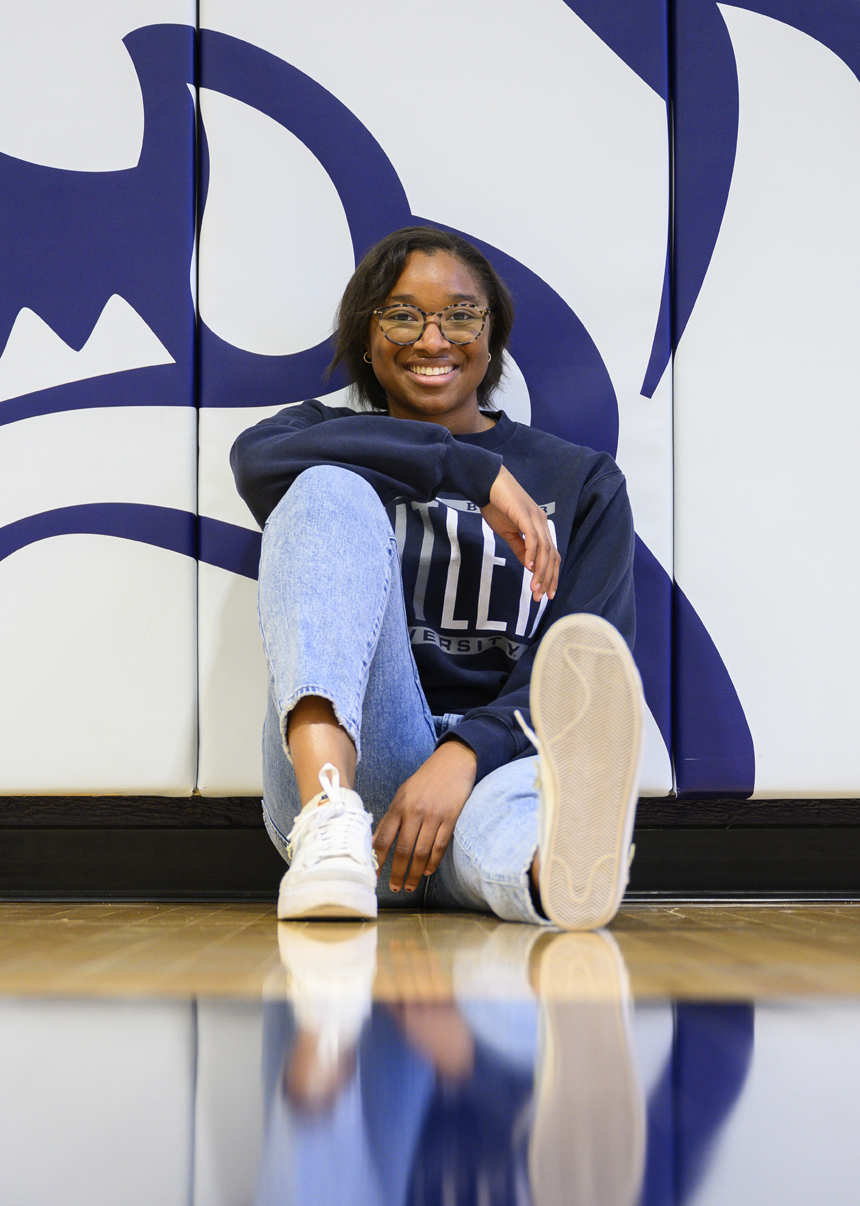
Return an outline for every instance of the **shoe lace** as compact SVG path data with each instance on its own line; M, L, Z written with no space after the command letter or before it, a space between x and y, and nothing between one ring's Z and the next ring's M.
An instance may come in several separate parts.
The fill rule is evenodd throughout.
M514 710L514 716L528 740L533 744L538 754L538 758L535 763L536 769L535 784L535 788L539 793L541 790L540 765L540 760L542 753L542 748L541 743L534 730L525 721L519 709Z
M519 709L514 710L514 716L522 730L524 734L535 747L539 755L542 753L541 743L535 732L527 723L524 719Z
M316 806L301 810L287 838L287 855L292 862L297 847L309 839L314 842L315 851L321 859L344 855L359 858L372 820L367 812L344 800L341 791L339 771L332 763L325 763L318 776L325 797ZM372 851L371 856L374 869L379 869L376 853Z

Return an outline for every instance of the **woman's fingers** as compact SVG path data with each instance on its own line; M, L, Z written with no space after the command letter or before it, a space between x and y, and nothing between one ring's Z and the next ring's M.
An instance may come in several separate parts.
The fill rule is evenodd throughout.
M553 598L557 589L560 557L555 547L546 515L503 465L490 491L490 504L481 511L489 526L507 542L525 568L532 572L530 590L537 601L545 594Z
M390 886L393 891L398 891L404 886L404 882L409 865L415 851L420 831L415 824L406 821L401 826L397 841L394 847L390 879Z
M397 836L400 825L399 819L394 818L390 807L377 827L372 844L377 857L378 865L378 876L387 858L391 846Z
M552 600L557 587L560 562L560 557L552 541L551 534L546 523L546 517L540 512L543 519L543 525L536 533L536 549L534 569L532 580L532 591L536 598L546 593Z
M414 865L406 885L412 891L419 881L425 865L433 847L434 830L432 834L424 832L427 827L427 823L401 809L399 799L395 799L379 825L373 841L373 845L381 871L391 848L393 852L390 876L390 887L397 892L404 886L411 859ZM415 864L420 864L420 869L415 870Z

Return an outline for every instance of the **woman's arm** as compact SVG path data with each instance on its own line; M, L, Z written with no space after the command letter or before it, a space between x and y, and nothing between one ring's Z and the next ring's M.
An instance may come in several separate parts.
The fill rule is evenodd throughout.
M301 471L320 465L342 467L363 476L386 504L397 496L427 502L442 490L458 493L481 507L489 503L491 487L497 476L503 460L497 453L457 440L440 424L397 419L377 414L357 414L345 408L334 409L314 400L286 409L240 434L229 455L238 490L261 527Z
M315 400L282 411L240 434L231 451L231 463L239 492L261 526L300 473L316 465L338 466L356 473L372 486L385 504L398 496L426 503L442 491L456 492L481 507L489 525L507 541L522 564L533 571L532 588L535 599L554 593L559 564L544 513L504 468L500 454L455 439L445 427L430 422L419 422L330 408Z

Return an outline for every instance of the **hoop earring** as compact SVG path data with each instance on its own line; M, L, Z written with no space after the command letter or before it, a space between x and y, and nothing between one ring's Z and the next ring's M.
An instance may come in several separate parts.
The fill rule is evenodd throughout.
M372 359L366 349L363 355L364 362L368 364L372 364Z
M492 358L491 354L488 351L487 356L487 361L488 365L491 362Z

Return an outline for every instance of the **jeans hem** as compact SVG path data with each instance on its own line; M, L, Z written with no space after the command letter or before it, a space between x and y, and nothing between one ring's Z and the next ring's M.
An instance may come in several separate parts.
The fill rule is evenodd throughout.
M318 685L310 684L296 688L287 698L284 704L279 706L279 726L283 749L288 760L292 765L292 761L287 741L287 728L289 715L301 699L310 696L316 696L327 700L331 705L338 723L343 728L356 748L356 762L360 761L360 725L355 721L346 720L332 693L327 689Z

